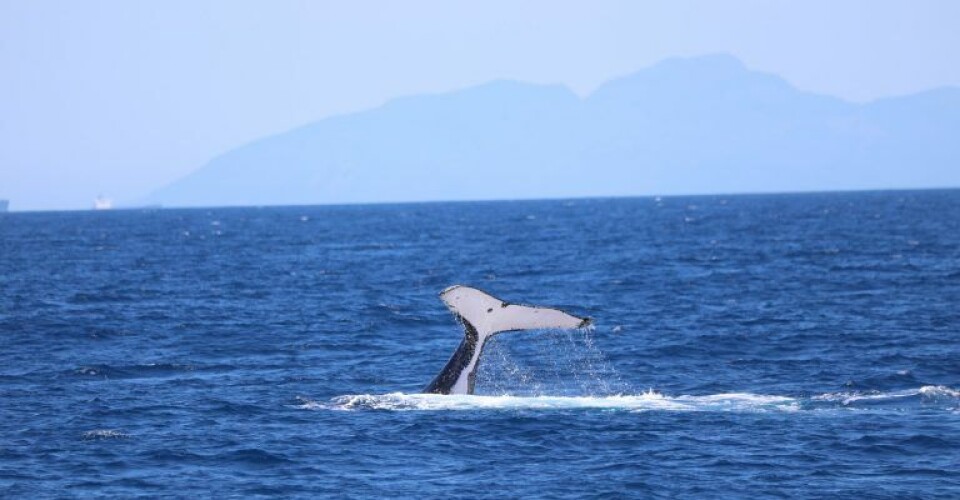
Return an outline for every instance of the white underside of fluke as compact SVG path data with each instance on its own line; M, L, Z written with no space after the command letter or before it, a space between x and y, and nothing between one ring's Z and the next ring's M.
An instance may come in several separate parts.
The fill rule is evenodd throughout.
M482 335L486 335L515 330L548 329L573 329L585 326L589 320L571 315L558 309L512 304L501 300L477 289L461 285L456 285L443 291L440 296L449 309L469 323Z
M556 309L512 304L501 300L477 289L457 284L445 290L439 295L450 311L467 323L466 327L475 329L478 338L470 360L459 373L449 394L470 394L470 379L474 374L482 354L484 343L493 335L508 331L551 329L576 329L589 325L589 319L580 318Z

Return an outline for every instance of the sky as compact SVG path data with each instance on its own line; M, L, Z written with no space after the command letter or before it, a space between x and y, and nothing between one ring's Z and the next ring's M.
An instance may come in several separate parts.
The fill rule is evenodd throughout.
M127 204L191 172L226 150L329 116L368 109L398 96L454 90L497 79L564 84L583 96L607 80L641 69L669 57L727 52L741 59L749 68L778 74L800 89L862 102L945 86L960 86L959 30L960 2L923 0L689 1L418 1L391 2L255 1L0 0L0 198L11 199L11 210L88 209L99 194Z

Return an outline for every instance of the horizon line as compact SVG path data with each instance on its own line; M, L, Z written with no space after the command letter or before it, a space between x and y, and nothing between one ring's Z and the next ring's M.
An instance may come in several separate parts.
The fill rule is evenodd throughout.
M198 210L254 208L260 209L307 207L353 207L405 205L449 204L528 202L560 201L615 200L654 198L668 199L673 198L732 197L805 195L861 193L896 193L946 191L960 191L960 185L950 186L903 188L904 187L882 188L866 188L810 190L757 191L704 193L645 194L625 195L591 195L564 197L500 198L478 199L378 201L298 204L262 204L171 206L122 206L100 210L92 208L15 210L0 213L0 219L5 214L25 214L77 212L95 212L100 213L109 212Z

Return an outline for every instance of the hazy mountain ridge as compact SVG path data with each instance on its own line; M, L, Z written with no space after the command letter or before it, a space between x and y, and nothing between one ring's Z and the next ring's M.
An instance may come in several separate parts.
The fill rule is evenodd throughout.
M295 204L624 195L960 186L960 143L954 137L960 129L960 89L947 88L860 104L798 90L774 75L749 71L734 57L720 55L670 60L605 84L583 99L564 87L498 81L450 93L399 98L373 110L328 118L288 132L256 141L221 155L192 174L153 193L147 201L171 206Z

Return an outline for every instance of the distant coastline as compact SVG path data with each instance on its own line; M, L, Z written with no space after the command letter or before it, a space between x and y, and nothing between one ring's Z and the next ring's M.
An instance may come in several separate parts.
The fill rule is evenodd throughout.
M329 204L447 200L568 198L723 192L769 192L922 188L960 185L960 143L953 137L960 128L960 89L948 87L897 98L858 103L799 90L777 76L749 70L733 56L715 55L684 59L675 58L607 83L583 99L563 86L500 81L448 93L401 98L365 112L332 117L231 150L187 176L150 194L140 202L177 206L251 206L285 204Z

